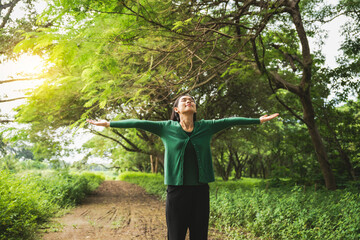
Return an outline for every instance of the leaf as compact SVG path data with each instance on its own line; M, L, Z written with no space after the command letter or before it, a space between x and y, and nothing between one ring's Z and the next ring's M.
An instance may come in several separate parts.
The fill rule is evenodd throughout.
M79 128L83 128L86 123L86 121L84 119L82 122L78 127Z
M95 97L91 99L83 105L85 106L83 107L90 107L94 105L94 103L98 101L98 97Z
M99 103L99 106L102 110L104 108L107 102L107 100L105 99L103 100Z
M223 84L222 82L218 88L218 92L219 91L225 86L225 82Z
M48 121L51 122L52 122L54 118L51 114L49 117L48 115Z

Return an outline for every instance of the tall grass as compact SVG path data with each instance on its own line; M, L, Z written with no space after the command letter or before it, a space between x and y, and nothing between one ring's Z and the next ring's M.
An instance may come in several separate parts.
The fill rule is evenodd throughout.
M288 187L282 188L271 188L267 190L258 188L247 190L240 188L230 192L225 189L220 189L216 196L212 193L211 198L212 211L211 216L212 222L220 228L224 230L232 229L240 227L245 227L256 235L264 238L279 239L360 239L360 201L359 193L346 190L330 191L322 190L314 192L313 190L304 192L302 187L295 186L290 189ZM231 233L235 239L237 237L236 232Z
M58 211L62 208L72 206L78 203L84 198L86 194L97 188L103 179L103 177L93 174L86 173L82 174L70 174L66 171L61 171L51 172L47 171L43 174L38 172L36 173L33 172L14 174L7 171L0 171L0 240L34 239L36 236L36 232L39 226L46 221Z
M287 185L276 187L272 187L258 179L245 179L225 182L219 179L215 182L210 184L210 198L211 204L210 223L217 228L229 235L231 239L245 239L238 229L245 229L261 239L335 239L352 239L360 239L360 195L358 190L347 189L334 191L307 189L295 185L291 186ZM162 175L137 173L124 173L119 176L123 180L135 183L143 187L149 192L164 198L166 187L163 183Z

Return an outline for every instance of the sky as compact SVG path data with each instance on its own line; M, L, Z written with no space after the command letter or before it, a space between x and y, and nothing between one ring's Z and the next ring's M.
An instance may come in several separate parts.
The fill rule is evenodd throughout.
M19 81L8 83L0 84L0 99L9 99L21 97L25 97L25 93L28 89L32 89L38 86L42 83L42 79L39 79L39 76L45 69L43 60L38 56L23 55L17 62L10 61L0 64L0 81L5 80L15 79L27 77L28 78L35 78L36 80ZM26 99L4 103L0 103L0 115L8 115L12 116L14 113L12 110L13 108L25 103Z
M323 25L323 29L327 30L328 32L328 37L326 41L322 51L326 58L326 65L332 68L336 67L338 65L336 62L336 56L340 55L339 54L339 51L340 45L343 40L343 36L341 34L341 27L346 21L346 17L344 16L340 16L335 20L330 22ZM315 43L310 41L312 48L315 48Z

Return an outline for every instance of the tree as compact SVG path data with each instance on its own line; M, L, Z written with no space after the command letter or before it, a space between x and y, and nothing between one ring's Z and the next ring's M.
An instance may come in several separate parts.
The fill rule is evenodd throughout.
M0 80L0 84L4 84L13 82L18 81L22 81L33 80L33 78L20 78L16 79L12 79ZM5 99L0 99L0 103L2 103L14 101L22 99L24 99L24 97L17 97L19 98ZM12 120L0 120L0 122L9 122Z
M0 56L2 56L2 59L13 59L17 57L14 53L13 50L16 44L18 44L23 38L22 32L31 31L35 29L37 12L35 6L36 1L32 0L7 0L0 2ZM17 81L33 80L28 78L16 78L12 79L0 80L0 84L4 84ZM0 99L0 104L6 102L15 101L23 98L22 96L21 98L5 99ZM8 123L14 121L11 119L1 119L0 123ZM20 18L16 10L22 9L24 14Z
M252 68L268 79L270 88L275 92L280 89L287 91L297 96L301 104L303 116L298 115L295 111L279 98L278 99L293 115L307 126L327 188L336 189L335 179L329 163L327 153L316 123L311 93L313 69L314 63L307 36L312 33L304 28L303 15L313 8L315 4L305 0L301 6L299 0L273 1L236 1L232 2L220 0L209 3L205 1L176 1L174 5L166 8L167 12L159 18L154 11L156 2L122 1L122 8L114 13L121 14L132 14L164 30L174 34L178 40L174 45L174 53L184 46L191 54L186 60L201 62L198 66L183 78L194 79L200 72L207 75L200 84L204 84L220 73L224 66L237 63ZM210 46L214 49L208 55L202 56L205 46ZM238 50L233 52L227 50L225 46L236 45ZM173 19L170 15L178 16L175 23L168 20ZM212 59L219 59L215 65ZM176 25L171 28L171 24Z
M34 0L6 0L0 2L0 55L4 55L9 57L13 56L13 49L15 45L23 39L22 32L34 30L37 13ZM24 13L22 17L19 17L15 12L15 8L22 8Z
M324 125L326 126L326 130L323 130L325 138L329 145L328 149L334 149L331 153L333 159L339 158L341 160L335 163L337 172L341 174L348 175L350 179L356 180L358 176L356 168L358 166L357 161L356 152L354 155L353 148L348 146L356 142L355 134L357 133L357 126L356 122L358 117L356 116L357 103L348 99L359 99L360 88L359 75L360 71L359 64L359 52L360 32L359 23L360 19L358 13L360 6L359 1L347 0L342 0L327 13L321 13L329 15L329 19L336 21L339 16L346 16L346 23L342 26L341 35L345 37L340 47L341 53L337 59L338 66L333 69L322 69L322 74L333 94L332 100L319 104L319 117Z
M23 106L19 114L19 121L30 121L38 106L44 106L43 114L48 114L55 117L47 120L42 118L41 126L83 125L86 117L94 118L99 117L118 119L133 117L158 120L167 118L171 109L170 103L180 93L192 92L208 111L204 112L204 118L232 116L240 114L251 116L271 108L258 102L267 101L268 91L295 117L293 128L298 128L300 123L304 124L312 141L327 189L336 189L335 181L318 127L315 102L328 96L328 91L315 92L326 86L317 73L323 63L322 57L317 53L311 53L308 38L319 34L316 30L316 22L325 21L333 12L327 15L328 6L323 6L321 1L301 1L297 0L269 1L167 1L106 1L101 4L97 1L88 0L79 2L67 1L49 3L49 8L42 16L43 22L53 22L51 28L41 28L37 32L27 33L25 40L18 45L18 49L30 49L38 54L49 53L49 58L55 65L47 87L27 106ZM59 96L66 91L66 86L71 86L72 96L77 96L72 100L51 101L51 95ZM70 106L76 109L75 113L62 118L59 109L65 109ZM240 97L249 108L239 109L239 102L236 97ZM220 104L225 102L224 111L218 111ZM249 99L245 97L248 92L256 92L257 96L251 94ZM130 145L131 139L122 139ZM66 17L67 25L61 24ZM262 99L261 91L267 92ZM52 102L47 106L41 102ZM149 137L140 133L144 139ZM312 154L306 154L305 160ZM99 32L104 33L99 38Z

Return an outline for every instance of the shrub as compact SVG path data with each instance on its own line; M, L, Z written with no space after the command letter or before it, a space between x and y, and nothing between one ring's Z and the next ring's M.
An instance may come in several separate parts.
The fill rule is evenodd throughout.
M0 240L30 239L34 238L36 231L40 224L48 220L57 211L62 207L72 206L78 203L84 198L86 194L97 188L104 178L100 176L91 173L75 174L70 174L66 171L54 172L45 172L45 174L31 172L27 174L12 174L7 171L0 171Z
M85 197L89 193L97 188L104 179L104 177L95 174L89 173L75 174L71 174L65 170L55 172L46 178L42 178L39 183L42 187L44 191L48 194L51 201L55 203L61 207L66 207L73 206L80 203Z
M47 219L57 210L57 206L52 204L47 195L37 184L38 178L31 176L17 176L1 170L0 175L0 239L27 239L33 237L39 224L43 222Z

